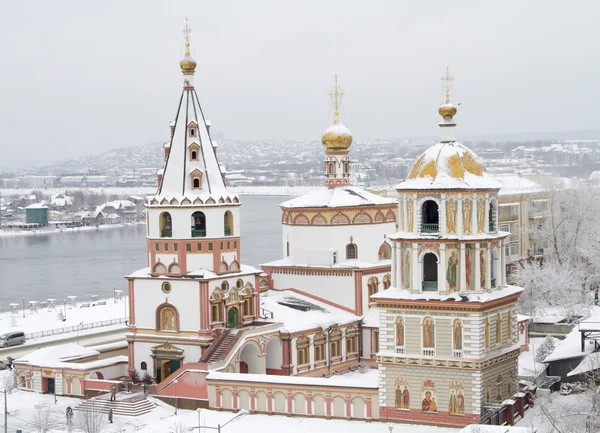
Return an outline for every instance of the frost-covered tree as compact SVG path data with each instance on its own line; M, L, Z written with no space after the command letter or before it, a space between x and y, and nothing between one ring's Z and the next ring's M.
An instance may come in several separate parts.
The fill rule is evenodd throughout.
M535 357L535 362L543 363L545 358L554 351L555 347L555 340L552 336L547 336L542 343L536 350Z
M57 419L57 415L53 407L47 404L35 406L33 421L32 419L31 423L31 427L36 431L40 433L45 433L52 429L56 427Z
M9 370L5 372L4 372L2 376L0 376L0 390L5 390L9 393L11 393L13 389L17 388L16 377L14 370Z
M92 406L91 408L82 410L77 412L75 419L75 424L77 428L85 433L100 433L106 429L108 422L108 418L107 414L102 413Z
M532 236L537 247L543 246L549 254L541 261L531 259L526 260L516 267L513 276L516 283L526 289L520 299L520 309L523 313L535 316L540 310L549 307L556 307L570 321L583 314L592 301L592 297L587 295L587 288L596 289L600 280L600 224L596 224L600 214L600 188L586 183L578 183L566 186L554 183L548 186L547 191L548 200L545 209L540 209L543 217L531 225L528 235Z

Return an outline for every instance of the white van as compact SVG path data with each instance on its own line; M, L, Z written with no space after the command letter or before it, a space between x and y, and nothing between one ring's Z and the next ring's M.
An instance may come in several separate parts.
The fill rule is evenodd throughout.
M23 344L26 340L24 332L18 331L13 331L15 332L10 332L0 335L0 348L2 348L19 345Z

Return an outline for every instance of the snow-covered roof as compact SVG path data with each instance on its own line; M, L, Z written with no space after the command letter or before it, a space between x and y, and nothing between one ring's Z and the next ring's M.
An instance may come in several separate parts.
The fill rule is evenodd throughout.
M522 287L507 285L495 290L488 292L472 293L474 292L454 293L447 295L443 295L437 292L432 292L412 293L408 290L391 287L383 291L381 291L371 296L371 299L395 299L418 300L456 301L463 302L487 302L524 291Z
M379 310L376 308L370 308L367 314L363 317L363 321L362 323L364 327L368 327L377 328L379 327Z
M397 203L395 199L387 198L376 195L358 187L348 186L349 187L325 188L321 188L296 198L283 202L280 206L284 208L301 208L324 207L333 208L363 206L386 205Z
M578 366L566 375L569 377L591 372L592 371L600 369L600 352L596 352L586 355L585 357Z
M470 235L464 235L448 234L441 236L437 234L418 233L402 231L399 231L389 237L389 239L404 239L421 241L430 239L435 240L443 239L446 240L462 240L460 241L478 240L482 241L489 240L495 240L502 237L506 237L510 236L510 232L499 231L495 233L485 233Z
M534 379L539 375L545 371L545 364L538 362L536 362L534 356L538 353L535 349L540 346L541 342L543 342L544 338L530 338L529 350L520 352L518 360L518 377Z
M600 308L595 307L592 311L591 315L579 323L578 327L580 331L596 331L600 330Z
M312 268L327 269L359 269L378 268L382 266L391 265L391 259L380 260L374 263L357 260L344 260L332 265L313 265L306 263L301 263L293 262L290 258L287 257L274 261L261 264L261 266L284 267Z
M273 319L268 320L283 323L282 331L287 332L294 332L318 328L326 328L332 325L345 325L360 320L360 317L346 311L318 301L306 296L290 291L269 291L261 295L261 309L273 313Z
M200 279L208 279L223 278L223 274L217 274L209 270L203 269L196 269L184 274L189 277L196 277ZM225 275L228 277L233 277L251 274L260 274L262 271L253 267L248 265L240 264L240 270L237 272L230 272ZM150 266L145 268L139 269L127 276L127 278L153 278Z
M531 320L531 316L524 315L520 314L518 314L517 317L517 321L519 322L523 322L529 320Z
M586 344L584 347L584 352L581 351L581 334L576 326L556 347L553 352L548 355L544 360L545 363L572 358L581 357L588 353L592 352L594 348L594 344Z
M463 428L457 433L531 433L532 431L530 427L504 426L503 426L473 424Z
M35 203L26 207L25 209L46 209L47 207L46 205L39 203Z
M501 186L499 193L500 196L505 195L541 192L545 191L544 186L534 181L522 176L515 174L511 175L494 175L493 177Z
M74 343L70 343L66 344L41 348L25 356L19 358L14 362L40 366L49 366L49 364L64 363L92 357L99 355L98 351L90 348L84 347Z
M178 109L171 141L170 149L165 166L165 170L162 182L157 193L157 200L165 196L179 196L196 197L198 189L192 189L192 178L186 174L197 168L203 173L201 180L201 190L213 196L229 195L222 177L220 167L214 152L206 121L196 93L193 89L184 88ZM197 160L188 160L188 146L193 143L199 144L200 150ZM193 121L197 126L195 133L191 135L188 126Z
M407 179L396 186L396 190L443 189L497 189L502 186L491 176L486 173L486 169L481 159L472 151L460 143L453 141L451 142L440 142L427 149L416 161L409 172Z

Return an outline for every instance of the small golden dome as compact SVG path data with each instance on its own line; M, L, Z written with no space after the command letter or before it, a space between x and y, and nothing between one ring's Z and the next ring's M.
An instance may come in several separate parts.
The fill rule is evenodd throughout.
M330 126L322 136L322 144L329 150L347 150L351 146L352 142L352 136L350 130L343 125L339 123L335 123Z
M185 54L183 58L180 62L180 66L182 71L185 72L191 72L195 71L197 64L194 58L191 56L189 48L190 45L188 41L186 41L186 47Z
M453 105L451 103L447 103L442 105L441 105L438 111L441 116L446 120L452 119L452 118L457 112L457 108Z

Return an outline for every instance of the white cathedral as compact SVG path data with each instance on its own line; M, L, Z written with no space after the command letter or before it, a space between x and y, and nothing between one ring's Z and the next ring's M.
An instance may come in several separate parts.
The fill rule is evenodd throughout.
M154 382L150 392L182 407L206 407L231 410L247 408L250 412L374 420L393 420L455 426L480 421L485 403L501 403L515 392L518 348L516 304L521 288L506 285L504 246L509 234L497 230L497 196L500 186L488 175L479 157L454 139L456 107L447 99L440 109L442 139L417 160L407 180L398 184L399 201L376 195L350 184L352 133L338 120L342 93L336 81L331 93L335 121L324 133L324 187L281 204L282 259L254 268L241 263L240 198L228 189L194 84L196 63L190 52L189 35L186 31L185 56L180 62L183 86L156 194L147 207L147 242L148 266L127 276L129 296L128 372L147 373ZM357 370L376 380L345 379L342 373Z

